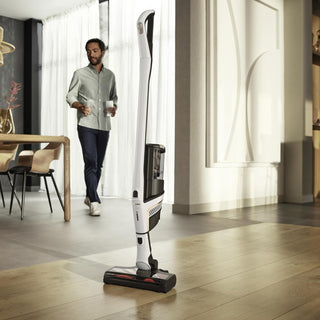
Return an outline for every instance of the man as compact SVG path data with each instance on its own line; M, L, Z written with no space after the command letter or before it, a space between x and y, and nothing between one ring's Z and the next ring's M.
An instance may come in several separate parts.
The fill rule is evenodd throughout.
M77 110L78 127L77 125L78 135L81 145L85 167L84 172L86 187L86 197L84 203L89 206L91 216L100 216L100 200L97 191L106 150L109 138L109 132L111 129L110 116L114 117L117 110L117 97L115 77L111 71L103 66L102 59L105 53L105 44L99 39L89 39L85 47L89 61L89 65L74 72L70 85L69 91L66 98L69 105ZM111 101L111 107L105 108L106 104Z

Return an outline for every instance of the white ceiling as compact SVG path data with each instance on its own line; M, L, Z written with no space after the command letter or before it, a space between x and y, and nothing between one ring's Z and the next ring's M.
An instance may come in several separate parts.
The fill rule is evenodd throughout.
M0 15L3 16L20 20L26 20L31 18L40 20L62 13L82 4L89 2L89 0L6 0L0 0Z

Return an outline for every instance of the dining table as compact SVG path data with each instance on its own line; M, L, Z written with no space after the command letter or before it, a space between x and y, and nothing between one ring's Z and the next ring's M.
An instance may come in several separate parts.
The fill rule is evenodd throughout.
M71 207L70 184L70 141L68 137L62 135L60 136L41 135L33 134L0 134L0 143L30 144L36 143L40 143L61 142L65 148L63 153L64 157L64 221L69 222L71 218Z

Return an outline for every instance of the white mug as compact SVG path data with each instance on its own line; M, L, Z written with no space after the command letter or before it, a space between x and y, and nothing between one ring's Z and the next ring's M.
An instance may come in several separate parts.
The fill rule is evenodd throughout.
M104 110L106 116L111 116L111 113L109 108L113 108L114 107L113 100L107 100L109 101L105 101L103 104Z

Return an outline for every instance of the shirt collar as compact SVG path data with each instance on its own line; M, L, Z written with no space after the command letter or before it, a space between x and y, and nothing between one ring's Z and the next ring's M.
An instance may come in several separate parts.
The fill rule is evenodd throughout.
M90 63L89 62L88 67L95 72L97 72L96 68ZM102 72L104 70L104 66L102 63L102 67L100 72Z

